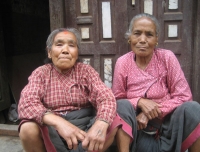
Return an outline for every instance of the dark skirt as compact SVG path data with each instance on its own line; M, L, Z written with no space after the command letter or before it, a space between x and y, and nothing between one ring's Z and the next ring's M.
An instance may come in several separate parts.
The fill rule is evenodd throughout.
M128 100L122 101L124 100L120 100L119 103L118 108L119 114L117 114L113 121L113 122L109 127L107 133L107 137L105 138L108 138L111 132L117 127L122 127L123 130L133 139L132 135L137 133L133 133L132 131L134 121L133 120L134 109L133 108ZM86 151L82 148L81 141L78 145L78 148L75 150L69 150L65 141L62 137L59 136L57 132L53 127L44 125L45 126L42 126L38 125L41 131L44 142L47 152L82 152ZM93 110L93 108L86 108L88 109L83 109L75 111L69 113L65 116L63 116L63 118L85 131L86 131L92 126L95 121L95 116L96 116ZM20 126L24 123L31 120L22 120L19 126L19 132L20 130ZM128 115L124 113L124 112L128 113ZM130 147L131 149L132 147L132 143Z
M86 131L91 127L95 120L95 112L93 108L84 108L84 109L73 111L69 113L62 117L71 123L78 127L82 130ZM59 135L56 130L52 127L50 126L46 126L48 127L48 131L51 142L54 146L57 152L85 152L85 151L82 146L82 143L80 142L78 143L78 147L76 150L72 150L68 149L68 147L66 141L60 136Z
M42 134L43 139L46 149L47 152L85 152L85 151L82 147L81 143L78 144L78 148L75 150L69 150L65 141L57 132L53 127L44 125L45 126L38 125ZM91 127L95 120L95 113L93 108L84 108L86 109L76 110L78 111L73 111L62 117L71 123L75 125L81 129L85 131L86 131ZM20 132L20 126L24 123L29 121L31 120L22 120L20 124L19 125L19 129L18 129Z
M200 104L197 102L193 101L191 102L186 102L181 105L181 106L177 107L175 111L171 114L166 116L161 127L160 132L160 137L159 139L155 139L155 135L149 135L142 131L138 131L137 141L136 146L136 152L185 152L200 136L200 116L199 118L200 110Z
M129 148L131 152L135 151L136 147L137 130L137 126L136 115L135 111L133 107L129 101L125 99L120 99L122 100L117 100L117 113L119 116L121 120L121 122L117 124L120 125L121 125L122 128L130 137L132 139L130 144L130 148ZM112 123L116 123L115 121Z

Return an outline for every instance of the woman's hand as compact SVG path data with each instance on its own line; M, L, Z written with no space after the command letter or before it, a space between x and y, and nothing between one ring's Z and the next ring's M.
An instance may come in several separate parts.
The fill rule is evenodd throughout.
M86 135L86 132L83 131L77 127L66 120L63 120L65 121L61 123L59 122L57 127L56 128L57 132L58 130L59 135L60 135L64 138L67 143L69 149L75 149L73 150L77 149L78 143L78 141L83 141Z
M138 102L138 106L142 111L148 118L150 120L160 116L161 114L161 110L159 109L161 106L162 105L155 103L157 102L152 101L152 100L141 98Z
M149 121L146 115L142 112L138 115L137 114L136 120L137 118L137 129L140 130L141 130L147 127L148 121Z
M83 131L77 127L61 117L58 116L53 114L43 115L43 122L48 125L52 126L58 131L59 135L63 137L67 143L69 149L77 149L78 143L78 141L82 141L84 140L86 136L86 132Z
M83 148L87 150L88 151L98 151L102 150L105 142L107 130L109 126L109 124L103 121L99 120L97 120L92 126L87 133L85 138L82 143Z

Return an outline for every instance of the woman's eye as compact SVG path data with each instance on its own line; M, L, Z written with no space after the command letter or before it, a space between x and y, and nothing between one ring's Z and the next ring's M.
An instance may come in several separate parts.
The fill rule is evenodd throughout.
M134 32L133 35L137 37L141 35L141 33L139 32Z
M60 43L56 44L56 46L63 46L61 45L63 44Z
M75 47L77 45L73 44L69 44L70 47Z
M153 36L153 34L151 33L147 33L147 36Z

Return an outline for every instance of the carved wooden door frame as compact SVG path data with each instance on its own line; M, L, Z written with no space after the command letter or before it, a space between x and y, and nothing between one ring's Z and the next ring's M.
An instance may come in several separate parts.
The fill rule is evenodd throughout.
M193 54L192 59L193 63L192 78L192 86L193 98L194 100L199 102L200 104L200 27L200 2L199 0L195 0L194 3L194 16L193 20L194 22L193 31L194 35L193 44L194 45L193 50Z

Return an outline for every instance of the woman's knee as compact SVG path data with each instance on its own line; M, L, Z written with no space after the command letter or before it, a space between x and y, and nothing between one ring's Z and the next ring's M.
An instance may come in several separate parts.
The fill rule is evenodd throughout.
M186 107L191 107L191 108L200 106L200 104L198 102L194 101L187 101L189 102L184 102L182 105L182 106L188 108Z
M133 121L135 121L131 119L135 119L136 116L134 107L133 106L130 102L131 101L129 101L125 99L120 99L122 100L117 100L117 112L119 116L127 122L129 119L131 123Z
M127 111L125 112L130 111L134 111L133 105L127 100L125 99L119 99L121 100L117 100L117 110L120 111Z
M126 107L127 108L132 107L131 103L127 100L125 99L119 99L121 100L117 100L117 106L120 107Z
M189 125L191 123L196 124L200 122L200 117L196 114L200 113L200 104L198 102L194 101L189 101L191 102L186 102L184 103L175 110L173 114L174 118L175 118L185 117L186 123L187 121Z
M194 101L189 101L191 102L185 102L178 108L181 109L185 109L186 112L187 110L190 114L192 111L196 112L200 112L200 104L198 102Z
M37 138L40 136L40 130L37 124L38 123L32 122L26 122L22 124L20 128L19 136L21 140L29 140Z

